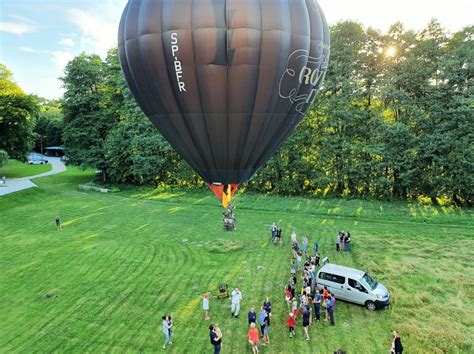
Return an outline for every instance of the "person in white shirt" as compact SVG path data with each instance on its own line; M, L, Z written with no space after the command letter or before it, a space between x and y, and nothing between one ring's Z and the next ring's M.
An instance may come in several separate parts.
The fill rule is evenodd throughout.
M237 288L236 288L232 291L231 296L231 300L232 304L231 308L232 316L238 318L238 316L240 309L240 303L242 299L242 295L239 289Z

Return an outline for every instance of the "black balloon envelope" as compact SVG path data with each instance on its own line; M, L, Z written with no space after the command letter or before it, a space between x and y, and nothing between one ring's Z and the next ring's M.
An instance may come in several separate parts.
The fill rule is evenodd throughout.
M315 0L129 0L121 19L119 31L119 43L120 63L131 91L142 110L173 147L210 186L232 186L232 193L237 185L251 178L277 150L298 124L313 102L325 76L329 58L329 29L322 11Z

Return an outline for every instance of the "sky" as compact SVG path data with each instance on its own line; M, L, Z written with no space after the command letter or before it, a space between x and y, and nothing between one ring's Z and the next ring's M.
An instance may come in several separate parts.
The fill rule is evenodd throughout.
M61 97L63 92L59 78L63 73L66 63L82 52L97 53L104 59L108 50L116 45L118 24L127 0L0 0L0 63L5 64L13 73L14 79L25 92L51 99ZM330 24L347 19L360 21L366 27L370 26L385 31L395 22L401 21L407 29L422 30L432 18L437 18L448 31L455 32L466 26L474 24L474 0L384 0L318 0Z

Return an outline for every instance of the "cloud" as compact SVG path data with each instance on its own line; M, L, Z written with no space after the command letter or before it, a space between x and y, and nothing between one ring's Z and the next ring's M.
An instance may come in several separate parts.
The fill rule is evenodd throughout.
M69 10L69 17L72 23L79 27L80 31L80 45L86 50L98 54L103 58L106 56L107 51L117 45L117 35L118 25L125 2L109 2L105 3L100 3L93 7L90 7L86 10L82 9L73 9Z
M19 47L19 51L20 49L21 51L30 53L35 52L35 50L29 47Z
M57 43L59 44L67 47L71 47L71 48L75 46L76 44L76 43L73 39L69 38L63 38Z
M20 35L26 33L32 32L36 32L37 31L37 27L35 25L28 23L5 22L0 22L0 32L6 32Z
M63 68L75 57L74 53L67 51L55 51L51 52L53 60L57 65L58 63L58 67Z
M37 22L30 19L26 17L17 15L10 14L8 17L10 18L24 23L24 22L35 25L37 24Z

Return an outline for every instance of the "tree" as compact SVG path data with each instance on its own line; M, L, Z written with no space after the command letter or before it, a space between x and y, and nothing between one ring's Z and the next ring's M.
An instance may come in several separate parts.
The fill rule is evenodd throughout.
M42 147L49 146L61 146L63 142L62 140L63 128L63 117L59 100L52 100L40 99L40 110L38 116L35 120L34 124L35 146L35 151L41 151Z
M38 107L37 102L34 96L26 95L20 87L13 81L11 72L7 69L5 65L0 64L0 149L5 150L11 158L25 160L27 153L31 150L33 143L33 136L32 127L34 118L38 112Z
M85 168L95 168L101 170L104 182L107 177L107 163L105 155L105 140L108 133L117 122L117 118L104 108L105 96L105 80L104 65L99 56L82 53L66 65L64 77L62 79L65 89L63 104L64 124L64 131L63 136L66 154L70 157L70 163Z

